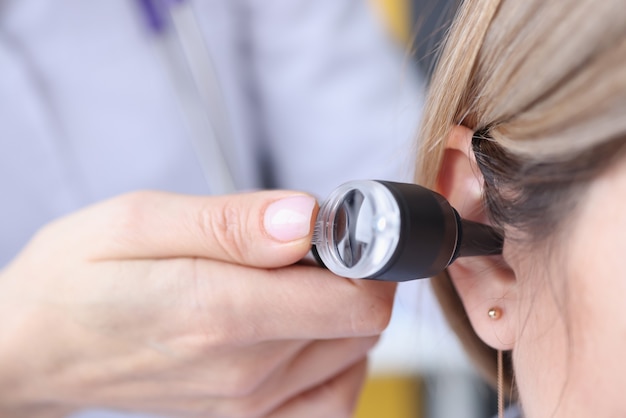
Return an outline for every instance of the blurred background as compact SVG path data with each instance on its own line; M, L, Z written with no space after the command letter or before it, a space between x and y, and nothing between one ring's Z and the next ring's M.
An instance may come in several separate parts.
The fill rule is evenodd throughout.
M370 359L370 374L359 403L355 418L483 418L495 415L496 398L494 392L482 381L465 355L454 334L448 327L432 294L427 280L401 284L398 289L397 299L390 325ZM431 74L438 49L460 0L369 0L376 13L383 21L395 40L406 50L407 58L417 63L414 67L427 82Z

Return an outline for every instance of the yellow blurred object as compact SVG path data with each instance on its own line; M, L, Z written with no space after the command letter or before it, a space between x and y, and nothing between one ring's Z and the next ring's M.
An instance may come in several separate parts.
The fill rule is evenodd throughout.
M368 377L363 390L356 411L355 418L423 418L423 399L422 384L418 376L375 376Z
M408 42L410 36L411 8L409 0L370 0L375 9L379 12L395 39L403 43Z

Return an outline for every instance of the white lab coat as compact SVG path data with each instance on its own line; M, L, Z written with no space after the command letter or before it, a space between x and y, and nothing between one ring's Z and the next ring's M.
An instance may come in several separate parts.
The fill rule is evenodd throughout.
M148 29L134 0L5 0L0 4L0 268L14 257L38 228L51 220L86 205L130 190L155 189L195 194L210 193L172 91L172 84L155 49L156 38ZM403 51L392 43L364 0L198 0L193 3L222 88L232 136L231 156L239 189L263 188L260 171L269 157L277 187L309 191L322 197L345 180L362 178L407 179L411 178L412 140L419 117L422 94L417 74Z

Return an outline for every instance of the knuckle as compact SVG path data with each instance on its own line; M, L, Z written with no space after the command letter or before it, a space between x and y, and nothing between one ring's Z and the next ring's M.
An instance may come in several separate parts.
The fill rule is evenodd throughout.
M223 350L227 348L234 350L238 350L254 343L253 339L248 337L239 322L225 320L217 324L211 320L203 320L201 324L201 335L198 339L196 346L200 351L218 350ZM206 313L201 314L206 315Z
M104 207L106 211L107 216L101 218L103 223L100 227L105 231L111 245L118 245L125 246L128 242L133 242L142 236L145 232L147 220L146 208L150 206L152 201L154 200L155 192L143 191L137 191L124 194L117 197L106 203Z
M135 191L126 193L119 196L112 201L117 207L121 214L126 213L132 215L136 214L137 209L143 207L146 201L150 201L154 193L155 192L145 191Z
M305 405L315 404L318 408L322 408L322 411L317 411L319 412L318 416L327 416L335 418L349 418L353 416L355 403L350 399L346 397L330 382L327 382L301 395Z
M186 272L180 276L185 280L185 287L191 286L186 299L186 303L191 311L191 324L194 330L187 343L193 352L204 353L213 351L236 350L255 344L259 342L259 334L253 318L242 319L241 315L232 315L226 313L242 311L242 305L246 305L250 299L245 298L246 291L239 282L219 283L205 279L216 274L213 263L201 258L194 258L186 261Z
M390 321L393 307L393 300L385 296L374 294L370 294L368 297L363 297L352 313L352 321L353 331L359 335L376 335L382 333L387 327Z
M204 238L218 245L228 259L233 260L241 261L245 260L248 252L248 237L245 226L247 222L247 213L239 207L231 203L227 203L218 210L214 207L207 207L200 211L198 223Z
M111 202L111 216L108 218L111 223L109 227L115 232L132 230L145 221L145 211L146 203L151 200L153 193L146 191L138 191L127 193L116 198Z
M336 395L333 396L334 401L335 409L332 416L339 418L349 418L353 417L355 406L353 401L345 398L341 398Z
M260 389L266 376L266 369L258 361L256 365L247 364L247 368L236 365L230 373L224 379L222 389L224 391L223 396L231 398L237 398L241 399L252 398L255 393ZM245 416L249 416L259 410L258 402L246 401L237 402L238 407L236 412Z
M211 398L216 398L227 401L228 416L248 416L253 412L258 410L261 405L257 402L250 402L260 390L269 373L263 365L262 358L254 362L237 362L222 353L233 353L239 351L239 348L212 342L207 343L206 339L201 336L187 338L180 344L184 345L185 350L193 353L189 357L195 361L201 362L207 355L222 358L221 364L215 368L219 373L219 382L212 382L203 387L211 393ZM207 350L207 345L211 346Z
M267 408L263 406L263 402L257 400L251 397L250 399L239 401L235 403L227 415L231 418L260 418L266 416Z
M61 221L56 220L44 225L38 230L34 234L31 238L29 244L26 248L29 249L33 247L37 248L38 247L44 248L49 245L48 242L54 242L57 238L59 234L59 230L63 230L60 226Z
M363 338L360 343L360 346L364 354L368 352L377 345L380 339L380 335L378 333L377 335L366 337Z
M334 393L330 392L327 397L327 406L332 415L331 416L335 418L349 418L353 416L353 412L354 406L352 402L348 399L341 397Z

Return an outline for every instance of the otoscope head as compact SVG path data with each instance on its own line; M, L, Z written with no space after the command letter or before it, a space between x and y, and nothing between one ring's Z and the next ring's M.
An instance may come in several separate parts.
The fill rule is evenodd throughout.
M366 278L390 281L404 281L433 276L442 271L459 255L465 255L459 250L463 249L471 255L476 252L493 254L501 251L501 239L486 239L486 237L498 237L489 226L481 225L472 239L463 241L463 224L467 222L461 220L457 213L441 195L418 185L372 180L360 180L344 184L334 190L320 208L315 227L313 242L313 252L321 263L336 274L348 278Z

